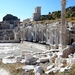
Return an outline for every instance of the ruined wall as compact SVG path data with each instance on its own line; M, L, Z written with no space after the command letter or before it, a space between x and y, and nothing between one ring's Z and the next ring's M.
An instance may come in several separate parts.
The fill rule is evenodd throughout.
M13 40L14 39L14 35L13 30L9 29L7 30L0 30L0 40Z
M69 46L71 45L67 46L68 47L64 48L62 57L64 58L68 58L68 54L69 55L74 52L74 50L73 46Z

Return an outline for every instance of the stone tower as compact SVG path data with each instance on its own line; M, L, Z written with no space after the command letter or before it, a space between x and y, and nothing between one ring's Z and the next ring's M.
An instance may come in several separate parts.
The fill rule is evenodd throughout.
M35 13L37 13L41 15L41 7L36 7L35 9Z
M41 12L41 6L40 8L39 6L35 8L35 11L32 15L32 21L39 21L40 20Z

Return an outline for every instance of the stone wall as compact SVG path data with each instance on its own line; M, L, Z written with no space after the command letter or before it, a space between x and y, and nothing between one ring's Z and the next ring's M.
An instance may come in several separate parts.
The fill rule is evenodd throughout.
M14 39L14 35L13 30L9 29L7 30L0 30L0 40L13 40Z

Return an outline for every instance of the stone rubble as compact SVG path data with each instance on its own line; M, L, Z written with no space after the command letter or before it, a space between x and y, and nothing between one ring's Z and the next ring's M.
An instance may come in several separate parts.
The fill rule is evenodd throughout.
M43 74L43 69L45 69L45 73L44 74L48 75L48 74L53 72L54 73L58 72L56 71L60 72L64 72L66 70L71 70L71 66L75 63L75 53L70 53L67 58L62 58L62 54L63 54L61 50L60 52L58 48L58 51L53 51L56 49L51 50L53 49L49 50L45 51L47 50L40 52L27 51L21 50L23 51L19 51L21 52L20 55L8 55L0 59L1 62L5 64L12 63L10 64L15 63L19 63L24 64L27 66L23 66L22 69L24 69L26 73L27 72L31 70L34 70L32 71L36 74L34 75L41 75L42 72ZM38 70L41 69L40 71Z
M63 72L71 69L72 68L67 66L63 68L60 68L59 72Z
M46 70L48 71L45 71L45 75L47 75L52 72L55 73L58 71L60 72L64 72L65 70L69 70L72 68L67 66L65 67L63 67L65 63L66 64L70 66L71 66L75 63L75 59L74 56L75 58L75 53L73 54L68 55L68 58L64 58L60 57L61 55L61 53L60 52L56 52L44 51L46 52L38 53L36 54L38 55L32 55L28 53L23 53L22 55L18 56L16 56L16 57L12 55L13 56L8 56L3 58L2 61L2 63L7 64L8 63L12 63L10 64L14 63L18 63L17 62L26 64L26 66L24 66L21 68L25 70L25 72L31 71L29 70L34 70L35 75L41 75L42 72L43 74L43 70L41 70L45 67L40 65L40 63L41 64L44 63L48 62L46 63L51 63L51 65L45 65ZM44 54L46 56L41 56L41 58L40 58L36 56L41 54ZM54 63L52 62L53 58L54 56L55 58ZM35 64L37 64L40 66L38 66ZM33 65L36 65L36 68L35 66Z
M48 70L52 69L54 66L54 64L53 64L49 66L48 65L47 70Z

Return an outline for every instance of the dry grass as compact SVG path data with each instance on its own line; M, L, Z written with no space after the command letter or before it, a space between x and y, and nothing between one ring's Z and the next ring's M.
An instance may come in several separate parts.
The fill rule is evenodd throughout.
M24 66L25 64L16 63L14 64L6 64L0 63L0 67L3 68L9 72L10 72L10 75L34 75L33 71L27 72L26 73L23 69L22 71L22 68L16 69L16 68Z
M71 70L65 71L61 73L57 72L58 73L52 75L75 75L75 64L73 65ZM50 73L50 75L51 75L51 74Z
M17 64L6 64L0 63L0 67L5 69L10 72L10 75L34 75L33 71L27 72L26 72L20 68L18 69L16 69L16 68L24 66L26 64L15 63ZM64 72L62 73L56 72L58 73L53 74L55 73L51 73L48 75L75 75L75 63L72 67L72 69ZM43 70L45 71L44 68ZM42 75L44 75L43 73Z
M19 69L19 71L15 69L18 67L21 67L22 65L18 63L16 64L4 64L0 63L0 67L5 69L10 72L11 75L20 75L17 73L22 72L22 69Z
M37 21L33 21L32 24L40 24L40 23L44 24L49 23L49 24L57 21L61 21L61 18L57 18L56 20L49 20ZM71 17L73 18L66 18L66 21L70 22L74 22L75 24L75 17Z
M73 18L66 18L66 21L70 22L74 22L75 24L75 17L71 17Z

